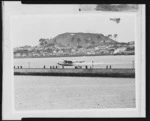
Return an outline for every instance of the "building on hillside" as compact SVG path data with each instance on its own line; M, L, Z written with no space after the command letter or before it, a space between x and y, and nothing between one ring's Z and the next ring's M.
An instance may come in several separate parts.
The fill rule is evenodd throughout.
M104 49L106 49L108 47L104 45L102 46L98 46L99 50Z
M71 52L76 52L78 50L75 49L71 49Z
M114 52L113 54L122 54L125 50L126 52L126 47L119 47L121 48L117 48Z
M16 57L20 57L22 55L20 53L16 53L15 56Z
M22 57L26 57L27 55L28 54L24 53L23 52Z
M106 49L102 50L100 50L100 53L105 55L110 54L110 51Z
M32 51L32 48L29 48L26 50L31 51Z
M92 55L96 54L95 49L88 49L86 52L87 55Z
M129 43L128 41L128 44L133 45L136 43L134 41L130 41Z
M95 47L96 52L98 49L99 51L99 47Z
M26 56L32 57L33 56L32 53L28 53L28 55Z
M59 55L63 55L63 51L60 50L56 53Z
M133 50L129 51L124 51L124 54L129 55L134 55L135 53L135 51Z
M55 50L53 50L53 54L56 54L58 52Z
M33 53L32 55L33 57L40 56L40 54L38 53Z
M121 47L123 45L119 43L116 44L117 47Z

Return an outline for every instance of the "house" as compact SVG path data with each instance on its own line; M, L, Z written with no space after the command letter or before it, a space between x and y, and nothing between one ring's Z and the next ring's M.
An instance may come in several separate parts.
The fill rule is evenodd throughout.
M24 53L23 52L22 57L28 56Z
M120 54L124 52L125 50L126 52L126 47L119 47L121 48L117 48L116 51L115 49L113 54Z
M63 53L64 52L60 50L56 53L59 55L62 55Z
M105 55L106 54L110 54L110 51L105 49L106 50L100 50L100 53Z
M107 46L98 46L99 50L102 49L102 50L107 48Z
M88 55L92 55L96 54L95 49L88 49L86 53Z
M39 56L39 54L35 53L31 54L35 57L35 56Z
M53 54L56 54L58 52L55 50L53 50Z
M131 45L134 45L136 43L133 41L127 42Z
M71 49L71 52L76 52L76 50L75 49Z
M96 52L98 49L99 51L99 47L95 47Z
M16 53L15 55L16 57L20 57L22 55L20 53Z
M128 55L132 55L135 54L134 50L130 50L132 51L124 51L124 54Z
M32 53L28 53L28 56L31 57L32 57Z

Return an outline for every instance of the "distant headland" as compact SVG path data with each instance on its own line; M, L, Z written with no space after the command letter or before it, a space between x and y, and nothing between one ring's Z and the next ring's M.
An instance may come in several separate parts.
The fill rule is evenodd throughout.
M112 35L110 34L106 36L102 34L94 33L83 33L79 32L81 33L64 33L60 34L53 38L39 38L39 44L35 46L27 46L29 45L14 48L13 54L14 52L14 58L33 58L52 57L62 57L81 56L92 56L111 55L134 55L135 53L134 41L130 41L126 43L124 42L119 42L116 40L118 35L116 34Z

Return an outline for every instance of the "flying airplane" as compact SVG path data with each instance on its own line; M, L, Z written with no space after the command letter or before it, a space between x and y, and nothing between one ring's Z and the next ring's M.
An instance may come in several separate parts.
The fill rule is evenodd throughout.
M111 18L109 19L115 22L118 23L120 22L120 18Z

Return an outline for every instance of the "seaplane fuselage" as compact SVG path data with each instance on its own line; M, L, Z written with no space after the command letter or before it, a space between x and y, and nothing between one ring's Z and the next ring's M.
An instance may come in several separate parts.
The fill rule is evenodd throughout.
M56 64L63 66L75 66L79 65L85 61L73 61L63 60L61 61L60 61Z

